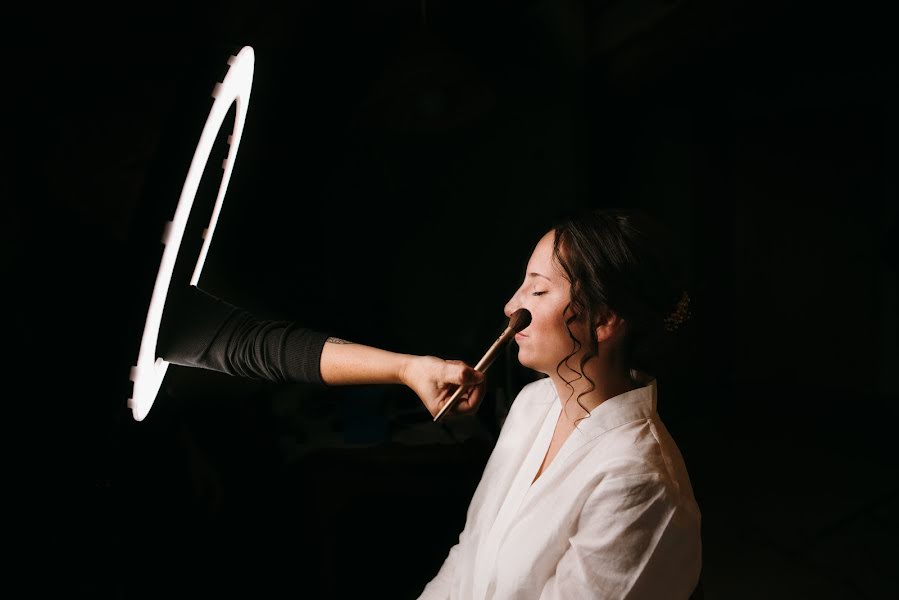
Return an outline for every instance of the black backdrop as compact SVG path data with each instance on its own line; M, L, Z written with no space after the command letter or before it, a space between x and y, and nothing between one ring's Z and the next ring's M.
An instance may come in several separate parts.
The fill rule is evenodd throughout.
M3 152L3 303L8 320L6 398L17 556L35 573L30 585L115 597L241 589L270 594L412 597L440 563L458 528L496 428L496 405L530 376L505 360L497 365L479 422L481 442L430 454L427 446L408 450L418 463L377 443L337 457L291 462L285 444L302 444L302 428L284 428L284 415L299 421L318 409L346 434L349 416L405 411L405 422L428 423L407 391L287 389L173 368L148 420L136 424L123 404L158 255L160 223L171 213L226 58L245 44L256 49L256 71L244 140L200 286L266 316L294 319L354 340L402 351L475 361L502 327L502 303L515 288L533 244L559 214L589 206L638 206L649 209L681 235L692 279L695 317L683 363L668 380L661 410L685 454L704 516L706 596L790 597L813 588L820 597L872 597L898 583L883 565L896 525L896 454L888 439L897 399L896 93L893 16L878 4L847 5L789 2L394 2L169 7L14 9L7 20L7 134ZM357 493L342 512L315 515L373 473L391 495ZM434 466L449 461L444 490L428 497ZM439 509L447 511L437 525L423 523Z

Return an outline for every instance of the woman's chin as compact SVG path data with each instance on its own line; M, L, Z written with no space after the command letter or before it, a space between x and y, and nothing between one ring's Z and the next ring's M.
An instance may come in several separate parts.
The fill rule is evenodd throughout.
M540 361L536 360L531 356L519 349L518 358L520 364L527 368L544 374L548 374L545 368L541 365Z

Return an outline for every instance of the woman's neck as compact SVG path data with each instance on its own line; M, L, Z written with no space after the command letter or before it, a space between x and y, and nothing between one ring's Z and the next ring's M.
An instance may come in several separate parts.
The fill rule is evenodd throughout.
M638 383L634 381L628 369L610 362L600 363L595 356L584 367L585 376L579 377L577 373L564 367L559 368L560 373L550 373L549 375L556 387L563 410L572 422L584 417L605 401L639 387ZM596 386L591 390L590 380Z

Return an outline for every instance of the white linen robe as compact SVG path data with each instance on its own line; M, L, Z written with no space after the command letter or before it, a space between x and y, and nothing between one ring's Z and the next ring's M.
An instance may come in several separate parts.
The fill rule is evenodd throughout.
M464 529L435 578L424 589L419 600L454 599L466 600L549 599L687 599L698 582L701 565L700 514L681 454L656 412L656 381L603 402L580 422L540 477L533 481L547 451L562 406L550 377L526 385L514 402L470 504Z

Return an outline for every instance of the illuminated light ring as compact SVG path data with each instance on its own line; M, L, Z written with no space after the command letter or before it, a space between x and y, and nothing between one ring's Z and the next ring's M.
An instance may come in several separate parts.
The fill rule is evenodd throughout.
M254 70L255 55L252 47L246 46L228 60L229 69L222 82L215 85L212 94L214 101L191 162L172 221L166 222L161 240L165 247L156 279L143 331L137 364L131 368L130 379L133 383L132 396L127 403L136 422L143 420L151 409L162 383L169 363L155 354L163 311L176 260L194 200L214 142L233 102L237 104L233 130L228 139L228 153L222 165L223 174L209 224L203 234L204 240L189 285L197 285L225 196L237 153L248 107Z

